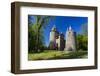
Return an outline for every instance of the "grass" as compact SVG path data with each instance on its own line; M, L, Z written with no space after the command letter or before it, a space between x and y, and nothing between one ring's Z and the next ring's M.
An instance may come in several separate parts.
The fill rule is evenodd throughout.
M59 59L70 59L83 58L87 58L87 51L78 51L74 52L62 51L48 50L43 51L45 52L37 53L29 53L28 56L28 60L46 60Z

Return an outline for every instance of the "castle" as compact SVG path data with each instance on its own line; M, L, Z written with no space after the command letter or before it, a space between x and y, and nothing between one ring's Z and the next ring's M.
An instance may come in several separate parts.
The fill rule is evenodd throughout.
M71 26L67 29L66 34L66 40L65 37L63 33L59 33L56 28L57 27L53 26L50 32L50 36L49 40L50 38L49 48L52 50L59 50L64 51L62 50L69 51L76 51L76 32L73 31L71 27Z

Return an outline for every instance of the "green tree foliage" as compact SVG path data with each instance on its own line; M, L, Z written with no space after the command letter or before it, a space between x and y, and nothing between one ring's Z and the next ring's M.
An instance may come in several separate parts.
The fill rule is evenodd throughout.
M39 16L34 16L34 18L33 20L31 16L28 16L28 25L29 29L28 27L29 30L28 31L29 36L28 39L29 37L28 42L29 47L27 48L29 48L29 52L38 52L43 51L45 47L44 44L44 40L43 31L45 27L46 29L46 27L49 22L51 18L51 16L41 16L37 15Z
M87 36L88 34L88 28L87 23L85 23L81 25L81 30L82 34Z
M87 28L88 30L87 25L86 23L82 25L81 28L81 34L78 34L77 37L77 49L80 50L88 50L88 33Z
M77 35L77 49L80 50L87 50L88 48L88 37L85 35Z

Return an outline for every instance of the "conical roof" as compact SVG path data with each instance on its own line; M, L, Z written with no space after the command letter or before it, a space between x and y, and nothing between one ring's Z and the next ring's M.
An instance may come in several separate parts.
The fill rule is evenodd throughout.
M72 28L73 27L69 26L69 30L72 30Z
M52 28L52 31L56 31L56 27L55 24Z

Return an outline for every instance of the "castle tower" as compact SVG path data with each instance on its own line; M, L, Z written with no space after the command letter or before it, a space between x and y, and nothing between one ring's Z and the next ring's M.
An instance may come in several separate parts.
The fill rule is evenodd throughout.
M50 41L49 48L53 50L54 49L56 49L56 28L57 27L53 26L50 33L50 39L49 37Z
M72 30L71 26L67 29L66 34L66 38L65 49L63 50L70 51L76 51L76 33Z

